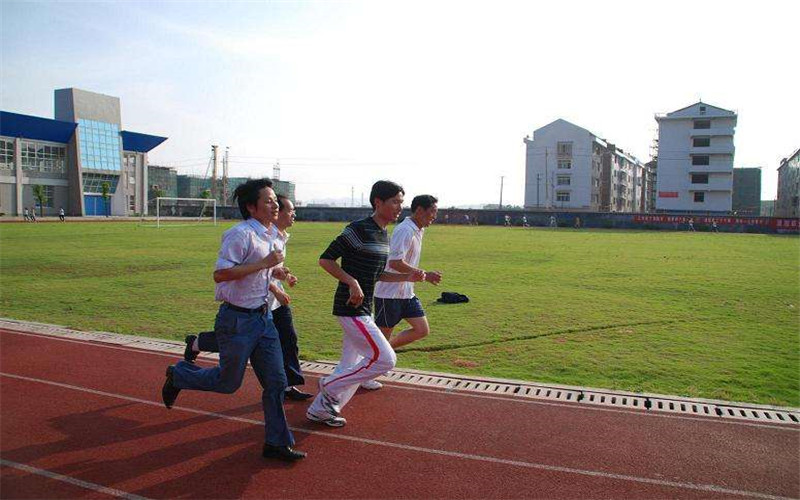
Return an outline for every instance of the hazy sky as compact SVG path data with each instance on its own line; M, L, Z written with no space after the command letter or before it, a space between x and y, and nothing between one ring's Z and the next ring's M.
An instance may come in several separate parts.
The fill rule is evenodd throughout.
M272 176L272 165L280 159L282 178L297 182L297 199L350 198L352 187L357 203L374 181L385 177L403 184L409 197L426 192L439 196L441 206L499 202L500 176L505 176L504 203L522 204L524 195L525 135L558 118L569 120L647 161L658 129L653 114L672 111L701 100L737 112L735 167L762 167L762 199L775 198L779 161L800 147L800 68L797 62L800 2L666 1L541 1L189 2L2 2L0 6L0 109L53 118L53 89L71 87L121 97L123 129L170 137L150 154L150 163L176 166L180 173L206 174L211 143L230 147L231 176Z

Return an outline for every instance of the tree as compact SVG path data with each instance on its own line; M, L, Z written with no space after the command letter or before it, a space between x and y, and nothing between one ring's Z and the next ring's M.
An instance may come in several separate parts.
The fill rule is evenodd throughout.
M211 192L209 189L205 189L200 193L199 197L205 199L210 199L211 197Z
M48 201L44 186L40 185L33 185L32 188L34 198L38 201L40 208L40 212L42 218L43 216L43 211L45 203Z
M101 186L101 196L104 201L104 203L106 210L106 217L110 216L110 206L108 202L110 195L110 184L107 182L103 182Z

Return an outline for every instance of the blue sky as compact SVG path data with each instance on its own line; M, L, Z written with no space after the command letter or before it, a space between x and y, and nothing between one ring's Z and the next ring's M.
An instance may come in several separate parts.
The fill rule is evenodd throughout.
M506 2L433 1L423 2L0 2L0 109L52 118L54 88L75 87L121 97L124 129L167 136L169 140L150 154L151 163L170 165L184 173L205 174L211 143L230 147L232 176L271 175L273 162L280 160L283 178L297 182L297 198L304 201L359 197L379 177L402 182L410 196L424 192L438 195L442 206L498 202L500 175L505 176L504 203L522 204L524 191L524 136L555 119L564 118L599 135L646 161L657 128L653 115L678 109L700 100L740 113L735 142L737 167L763 166L762 198L774 199L779 161L800 147L800 102L795 88L800 72L790 53L795 50L800 3L769 1L741 3L714 1L680 1L658 3L618 1Z

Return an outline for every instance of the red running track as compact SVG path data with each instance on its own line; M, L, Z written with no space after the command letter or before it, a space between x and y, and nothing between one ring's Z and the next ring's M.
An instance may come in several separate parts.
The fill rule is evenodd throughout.
M166 410L159 399L166 366L177 360L174 355L0 329L0 498L345 498L351 499L406 498L800 498L800 429L792 425L773 425L516 399L388 384L380 391L357 394L345 410L348 426L336 430L305 420L306 403L286 402L286 411L300 450L308 451L309 458L291 465L260 458L263 431L259 384L249 370L242 388L234 396L183 390L174 409ZM308 387L316 387L316 379L308 376Z

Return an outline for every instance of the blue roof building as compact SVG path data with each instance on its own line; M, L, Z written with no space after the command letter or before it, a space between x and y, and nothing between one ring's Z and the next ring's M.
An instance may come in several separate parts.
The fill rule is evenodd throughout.
M19 216L27 208L37 207L37 212L55 216L62 207L68 215L77 216L106 215L127 216L146 212L148 204L147 153L166 141L166 137L122 130L120 103L119 98L72 88L55 90L55 119L51 119L0 111L0 213ZM43 185L46 199L40 208L33 196L32 185ZM108 201L102 198L105 183L108 189Z

